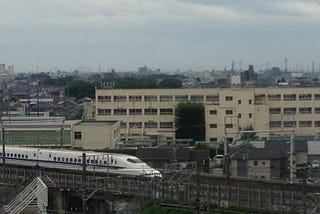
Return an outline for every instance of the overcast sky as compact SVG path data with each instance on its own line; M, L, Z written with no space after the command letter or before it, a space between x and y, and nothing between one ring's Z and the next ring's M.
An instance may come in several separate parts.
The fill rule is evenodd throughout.
M284 67L284 58L288 58L288 67L295 69L297 64L310 69L313 60L318 71L320 60L320 0L302 0L0 0L0 63L13 64L17 71L21 72L39 69L47 71L57 68L67 70L79 68L97 70L100 64L101 71L106 71L112 68L119 70L137 70L138 67L146 65L152 69L160 68L165 71L179 69L186 69L205 70L230 68L232 60L236 61L237 69L241 60L243 69L252 64L258 69L266 69L268 61L270 66Z

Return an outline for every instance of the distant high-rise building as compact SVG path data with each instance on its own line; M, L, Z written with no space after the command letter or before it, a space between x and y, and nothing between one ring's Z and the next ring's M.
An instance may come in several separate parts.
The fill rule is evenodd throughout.
M6 73L5 72L5 64L0 64L0 74Z
M8 70L7 70L9 74L15 73L14 72L14 66L13 65L9 65L8 68Z
M248 70L244 71L240 73L241 79L241 81L242 83L251 82L255 83L257 80L257 73L254 72L253 65L249 65L249 66Z

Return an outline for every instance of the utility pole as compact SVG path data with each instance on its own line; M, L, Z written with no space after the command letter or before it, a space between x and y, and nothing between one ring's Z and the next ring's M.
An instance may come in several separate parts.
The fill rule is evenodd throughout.
M6 157L5 152L5 130L3 122L2 114L2 110L0 107L0 117L1 133L0 137L2 144L2 158L3 174L3 179L5 179L5 155Z

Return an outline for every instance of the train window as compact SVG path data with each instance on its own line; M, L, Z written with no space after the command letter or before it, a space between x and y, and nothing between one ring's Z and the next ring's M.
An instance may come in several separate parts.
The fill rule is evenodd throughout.
M22 154L22 158L24 158L24 154Z
M91 160L91 164L95 163L94 162L94 160Z
M13 157L13 153L11 153L10 156Z
M104 161L104 165L108 164L107 163L107 161Z
M56 157L52 158L55 160L53 161L56 161Z
M62 162L64 162L64 157L62 157Z
M58 161L60 161L60 157L58 157Z
M10 156L8 152L7 155L8 158Z
M25 158L28 159L28 155L26 155Z
M77 159L75 157L74 160L75 164L77 161Z
M111 157L111 164L113 164L113 159Z
M36 157L36 153L34 153L34 157Z
M98 160L95 160L95 164L98 164Z
M117 164L117 161L115 159L114 163Z
M140 159L136 158L128 158L127 161L133 163L142 163L142 161Z
M87 158L86 163L89 164L90 162L89 158L88 160Z
M66 158L66 162L70 161L68 160L70 159Z
M70 163L72 163L72 158L70 158Z
M51 154L49 154L49 158L51 158Z
M14 154L15 159L17 156L17 154Z
M18 154L18 158L20 158L20 154Z
M78 162L81 163L82 162L81 159L78 159Z

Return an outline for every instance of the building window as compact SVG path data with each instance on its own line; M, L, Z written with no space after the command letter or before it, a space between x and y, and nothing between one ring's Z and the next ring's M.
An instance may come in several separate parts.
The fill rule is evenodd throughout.
M173 98L173 96L171 95L160 95L160 102L172 102Z
M144 96L144 101L157 102L158 98L157 100L157 96L153 95L148 95Z
M314 113L316 114L320 114L320 108L314 108Z
M299 100L312 100L312 95L310 94L299 94Z
M238 104L241 104L241 100L238 100Z
M142 96L140 95L132 95L130 96L129 97L129 102L141 102L142 100Z
M219 95L206 95L206 101L219 101Z
M250 113L248 114L249 118L252 118L252 113Z
M312 127L312 121L299 121L299 127Z
M191 101L196 102L203 102L204 100L204 96L202 95L191 95Z
M98 96L98 102L111 102L111 96Z
M316 100L320 100L320 94L314 94L314 99Z
M283 114L296 114L296 108L284 108L283 112L285 113Z
M129 115L141 115L142 113L142 109L129 109Z
M233 128L233 124L227 123L229 124L225 124L225 128Z
M296 100L296 94L284 94L283 96L283 100L287 101L291 101Z
M98 109L98 115L111 115L111 109Z
M258 161L255 160L254 162L254 166L258 166Z
M320 121L314 121L314 126L316 127L320 127Z
M210 124L210 128L217 128L217 124Z
M122 121L120 121L120 128L125 129L127 128L127 123Z
M217 138L210 138L210 142L217 142Z
M153 108L147 108L149 109L144 109L144 114L147 115L157 115L157 109Z
M240 112L238 115L238 118L241 118L242 116L242 114Z
M281 108L269 108L269 114L280 114L281 112Z
M160 111L160 115L173 115L173 109L171 108L161 108Z
M160 128L173 128L173 122L160 122Z
M180 102L187 102L188 100L188 95L176 95L175 97L175 101Z
M126 109L114 109L114 115L126 115Z
M286 127L296 127L296 121L284 121L284 122L283 126Z
M302 114L311 114L312 112L312 108L310 108L306 107L308 108L299 108L299 113Z
M74 139L77 140L81 140L82 138L82 132L76 131L78 132L74 132Z
M126 96L114 96L113 99L114 97L114 102L126 102L127 99Z
M142 128L142 122L129 122L129 127L134 129L137 128Z
M270 128L282 127L281 126L281 121L270 121L269 124Z
M226 110L225 113L227 115L232 115L233 114L233 110Z
M252 100L250 98L249 103L250 104L252 104Z
M225 99L227 101L232 101L233 100L233 96L226 96Z
M145 122L145 128L158 128L158 123L154 121L147 121L149 122Z
M268 100L270 101L274 101L281 100L281 95L279 94L268 94Z
M217 114L217 110L211 110L209 111L210 115L216 115Z

